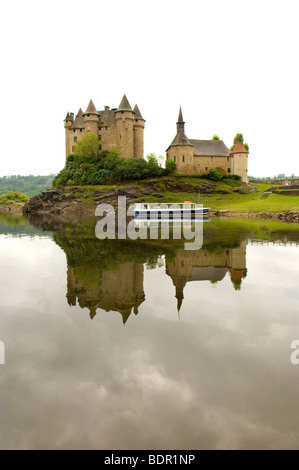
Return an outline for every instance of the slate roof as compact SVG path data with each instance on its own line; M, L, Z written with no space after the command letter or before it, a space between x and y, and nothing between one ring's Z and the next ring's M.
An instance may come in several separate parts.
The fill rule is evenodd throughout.
M81 129L85 128L84 123L83 113L81 108L80 108L77 114L73 124L73 129L75 129L76 128Z
M177 133L175 137L171 143L170 146L177 145L193 145L189 139L188 139L183 130L184 129L180 129Z
M127 95L124 95L120 104L118 108L118 111L132 111L132 109L130 105L126 96Z
M135 118L139 119L143 119L143 118L139 109L137 105L138 104L136 104L133 110L133 111L135 114Z
M91 99L87 108L84 114L98 114L98 113L92 100L93 99Z
M230 156L231 152L230 151L226 146L223 141L219 140L220 141L214 140L197 140L189 139L190 143L194 146L194 155L197 156Z

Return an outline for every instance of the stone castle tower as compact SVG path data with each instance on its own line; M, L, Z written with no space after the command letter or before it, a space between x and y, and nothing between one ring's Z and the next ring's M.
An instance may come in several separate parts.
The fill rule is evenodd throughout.
M240 138L234 146L232 151L227 148L223 141L219 140L200 140L188 139L185 133L185 122L184 122L181 108L180 107L177 125L177 132L175 137L166 151L166 160L173 160L176 164L177 170L182 173L191 174L201 174L206 173L212 168L221 168L227 173L239 175L244 182L249 183L247 171L248 163L248 152L244 146Z
M132 109L125 94L118 108L111 109L107 105L103 111L98 111L91 99L85 112L80 108L76 116L72 113L68 112L64 121L66 149L66 157L73 153L75 143L81 139L87 132L93 132L98 136L102 151L110 151L113 149L119 149L121 158L143 158L144 134L145 121L143 118L137 105Z

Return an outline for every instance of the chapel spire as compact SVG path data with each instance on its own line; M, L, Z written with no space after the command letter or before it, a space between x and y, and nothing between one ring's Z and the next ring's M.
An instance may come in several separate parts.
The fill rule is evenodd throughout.
M184 127L185 121L184 123L183 118L181 106L180 106L178 118L177 127L177 131L178 133L181 129L184 133Z

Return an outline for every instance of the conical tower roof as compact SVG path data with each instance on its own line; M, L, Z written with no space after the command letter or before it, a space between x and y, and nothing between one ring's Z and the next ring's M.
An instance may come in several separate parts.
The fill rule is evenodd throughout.
M68 111L64 120L65 121L66 121L70 120L70 116Z
M248 152L245 147L242 141L241 137L240 136L237 140L236 144L234 146L232 151L231 152L232 154L239 153L244 153L248 154Z
M189 145L193 146L193 145L190 141L185 134L183 129L180 129L177 133L175 137L171 143L170 146L177 145Z
M126 96L127 95L124 95L118 108L117 111L132 111L132 109L130 105Z
M73 124L73 128L76 128L81 129L85 128L84 123L83 113L81 108L80 108L77 114Z
M143 119L143 118L139 109L137 105L138 104L136 104L133 110L133 111L135 114L135 118L139 119Z
M184 120L183 119L181 106L180 106L178 118L178 123L184 123Z
M84 114L98 114L98 113L92 100L91 98L90 101L86 110Z

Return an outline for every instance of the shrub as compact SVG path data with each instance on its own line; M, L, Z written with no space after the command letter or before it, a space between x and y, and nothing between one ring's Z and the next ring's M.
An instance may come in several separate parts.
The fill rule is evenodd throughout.
M176 163L172 160L166 160L165 167L165 174L168 175L175 172L176 168Z
M213 168L211 168L208 173L207 176L207 178L213 181L219 181L221 180L223 176L220 172Z
M14 203L26 203L29 199L29 197L24 194L20 192L14 191L9 191L9 192L0 196L0 204L4 204L8 205Z

